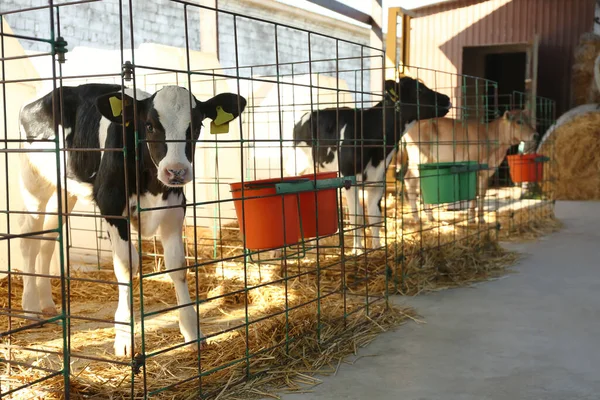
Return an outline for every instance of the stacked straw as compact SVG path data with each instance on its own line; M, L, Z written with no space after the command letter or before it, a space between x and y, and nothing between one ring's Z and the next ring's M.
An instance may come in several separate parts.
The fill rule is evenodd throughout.
M546 141L541 146L540 152L550 157L551 161L546 163L544 172L545 180L543 187L544 192L552 193L554 199L561 200L600 200L600 112L591 112L580 115L558 127Z
M600 53L600 36L593 33L586 33L581 36L579 43L574 54L571 88L572 86L572 94L573 106L591 103L600 103L600 95L594 81L594 63L596 58Z

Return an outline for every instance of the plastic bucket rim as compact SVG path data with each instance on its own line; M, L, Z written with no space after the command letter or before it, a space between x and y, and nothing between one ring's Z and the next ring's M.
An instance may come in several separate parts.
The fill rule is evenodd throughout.
M457 161L456 162L452 162L430 163L426 163L418 164L419 169L445 169L457 166L471 165L478 164L480 163L477 161Z

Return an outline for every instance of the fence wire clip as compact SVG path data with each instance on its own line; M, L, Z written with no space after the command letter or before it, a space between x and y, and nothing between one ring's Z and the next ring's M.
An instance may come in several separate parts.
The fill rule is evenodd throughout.
M56 55L57 53L57 58L58 62L62 64L66 61L65 54L69 51L66 47L68 43L66 42L62 36L58 36L55 41L54 44L54 51Z
M125 81L131 81L132 79L132 75L134 67L130 61L127 61L123 64L122 69L122 74Z

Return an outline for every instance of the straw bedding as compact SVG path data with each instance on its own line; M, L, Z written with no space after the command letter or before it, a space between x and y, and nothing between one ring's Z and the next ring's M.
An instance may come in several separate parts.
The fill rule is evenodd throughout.
M249 361L250 372L257 377L246 382L245 361L202 378L201 384L206 398L217 398L258 397L275 388L299 389L302 383L317 384L317 380L308 376L315 372L325 373L333 370L343 356L351 354L374 339L376 335L406 320L408 316L398 309L386 310L382 304L372 306L370 319L365 318L361 312L349 317L346 327L335 318L340 314L339 302L325 300L321 306L321 327L322 337L325 341L321 344L315 338L317 320L315 305L292 312L287 321L288 335L296 340L291 341L287 354L284 345L286 338L286 318L280 315L250 326L249 336L242 327L230 333L222 340L215 341L202 353L200 363L202 371L243 359L247 344L252 352L265 351ZM91 363L72 378L71 395L75 398L128 398L130 391L130 368L106 364ZM147 360L147 390L155 390L195 376L198 369L198 360L194 353L183 350L175 350ZM200 380L194 380L178 385L157 397L178 399L197 398ZM169 342L178 341L179 332L177 328L159 330L145 340L156 341L166 346ZM73 337L74 341L112 340L110 329L101 332L87 333ZM61 398L61 380L56 380L53 385L48 385L41 391L45 398ZM30 380L37 376L32 376L31 371L23 371L12 376L16 380ZM141 396L142 376L135 376L135 397ZM44 365L50 362L39 363Z
M333 371L344 356L351 354L374 339L376 335L413 317L411 310L386 306L382 299L369 298L369 317L364 313L365 298L347 298L345 304L338 293L317 301L317 288L314 280L298 278L287 282L287 288L276 284L215 300L201 305L202 332L209 337L207 347L202 351L200 361L201 371L206 372L220 366L228 366L202 378L201 387L206 398L258 397L275 389L298 390L302 383L318 383L317 379L308 376L316 372L324 373ZM114 330L110 324L94 323L72 320L71 344L72 356L70 393L73 398L129 398L131 391L131 367L113 364L112 345ZM178 399L196 398L200 381L196 378L198 367L197 353L184 347L171 350L146 360L146 384L149 391L176 385L156 397ZM156 324L146 323L145 334L146 353L160 351L182 342L174 314ZM58 351L62 348L62 331L59 325L47 325L41 328L13 335L12 345ZM61 369L61 358L55 355L46 355L25 350L12 350L12 357L18 361L33 363L40 367L56 370ZM38 385L24 393L27 398L37 395L48 399L62 398L62 379L56 378L51 382ZM114 309L107 310L105 299L89 292L86 305L94 304L96 309L86 311L85 315L109 320ZM43 376L42 372L16 366L10 377L3 376L3 385L9 380L16 384L30 382ZM211 294L243 290L244 284L238 281L222 281L213 289ZM140 374L135 376L133 393L136 398L143 395L143 378ZM157 285L155 295L168 297L171 289ZM107 362L87 361L76 355L87 355L106 359ZM78 301L72 300L72 314L78 314ZM246 351L255 355L247 364L243 361ZM19 280L14 279L13 292L20 292ZM136 337L136 349L142 345L139 333ZM317 324L319 324L321 341L316 340ZM246 381L246 369L249 365L251 380ZM245 322L247 317L251 322L246 333ZM287 314L283 312L286 305L290 310ZM187 379L192 379L188 383L177 384ZM144 301L145 308L154 309ZM285 344L289 336L287 352Z
M538 239L538 238L558 231L563 228L562 222L555 217L553 202L544 202L543 204L531 208L521 209L500 214L499 218L499 222L503 228L499 232L499 238L504 241L526 241Z
M543 188L545 192L551 193L556 200L600 200L600 112L591 112L579 116L557 128L541 147L540 152L550 157L551 161L545 165L545 183Z
M235 223L225 227L215 248L209 240L196 250L193 228L186 228L186 245L190 262L198 261L202 264L197 273L188 273L189 292L202 300L200 311L203 333L210 338L198 361L197 353L183 346L146 359L146 384L149 391L175 385L155 397L177 399L197 398L200 381L197 377L198 365L203 373L211 372L200 380L204 397L214 399L270 397L278 390L302 390L303 386L319 383L314 373L334 373L343 358L373 340L378 334L415 317L412 310L386 306L382 296L387 293L410 295L468 285L505 274L518 259L518 254L503 249L499 244L494 221L484 227L457 220L416 226L388 217L386 247L357 256L341 253L338 235L320 240L318 254L312 242L306 255L281 262L243 264L240 236ZM104 283L95 283L72 280L70 285L71 319L71 394L73 398L118 398L141 397L143 393L143 374L136 375L131 390L131 367L112 363L113 324L78 320L77 315L109 321L113 316L118 295L111 269L103 267L93 272L74 272L72 276L99 279ZM171 311L145 322L145 354L168 349L181 342L175 311ZM143 278L145 312L157 311L176 303L174 291L167 276ZM62 350L62 329L57 325L46 326L13 335L11 344L51 350ZM13 349L12 358L57 371L62 366L60 356ZM160 245L152 241L142 243L142 250L150 254L143 257L142 270L147 274L162 268ZM57 378L50 383L37 385L27 393L29 397L61 398L61 379ZM15 366L10 377L2 377L3 385L9 380L14 384L29 382L43 376L42 372ZM134 303L136 314L136 350L142 345L139 330L139 278L133 281ZM14 276L10 296L14 307L20 306L21 280ZM390 217L405 212L401 204L395 204L391 196L386 199ZM0 297L6 303L9 297L6 281L0 287ZM76 355L86 355L103 358L106 362L84 360ZM52 289L57 300L60 294L60 283L56 279ZM215 257L235 257L227 262L213 262ZM350 249L351 235L343 237L346 250ZM0 322L3 330L8 326L5 316ZM247 353L256 355L247 362L243 360ZM369 303L368 318L364 308ZM227 367L212 372L219 365Z

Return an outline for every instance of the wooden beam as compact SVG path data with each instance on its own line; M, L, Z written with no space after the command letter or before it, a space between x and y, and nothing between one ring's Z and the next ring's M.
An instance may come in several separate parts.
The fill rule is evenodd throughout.
M388 10L388 25L386 41L386 54L385 77L386 80L396 80L397 76L398 57L397 50L397 18L400 12L400 7L390 7Z
M307 0L310 2L360 22L371 26L372 31L382 40L383 34L381 26L375 21L371 15L362 12L335 0ZM375 0L375 1L381 6L381 0Z
M400 60L402 69L400 73L407 74L408 70L407 66L410 66L410 50L411 28L411 16L402 12L402 35L401 58Z
M370 46L373 48L383 50L383 36L381 28L377 30L374 28L382 26L383 10L380 0L371 0L371 17L373 21L370 34ZM370 75L370 88L372 92L377 93L381 91L383 87L385 60L385 54L379 53L377 57L372 60L370 67L371 68Z

